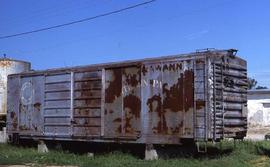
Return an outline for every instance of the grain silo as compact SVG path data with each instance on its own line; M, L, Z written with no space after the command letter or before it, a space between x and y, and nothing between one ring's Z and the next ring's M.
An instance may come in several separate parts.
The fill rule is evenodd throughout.
M5 123L7 110L6 103L7 105L7 76L11 74L19 73L23 72L28 71L31 69L31 64L28 62L23 61L19 60L16 60L8 58L7 59L5 55L4 56L3 58L0 58L0 131L4 125L5 127Z

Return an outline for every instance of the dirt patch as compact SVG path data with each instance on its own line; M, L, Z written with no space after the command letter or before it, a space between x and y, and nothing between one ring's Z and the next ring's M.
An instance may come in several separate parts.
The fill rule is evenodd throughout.
M266 156L263 156L259 158L254 160L250 161L251 166L256 167L265 167L267 164L269 160L270 159Z

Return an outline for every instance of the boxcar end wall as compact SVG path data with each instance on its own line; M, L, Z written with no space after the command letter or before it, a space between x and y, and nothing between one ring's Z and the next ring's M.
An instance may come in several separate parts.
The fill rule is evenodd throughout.
M246 107L247 81L246 61L236 56L234 50L216 50L188 54L116 63L105 64L31 72L8 76L8 112L7 123L8 133L11 139L25 138L34 139L112 142L148 143L157 144L181 144L183 140L200 141L218 141L224 138L242 138L246 135L247 123Z

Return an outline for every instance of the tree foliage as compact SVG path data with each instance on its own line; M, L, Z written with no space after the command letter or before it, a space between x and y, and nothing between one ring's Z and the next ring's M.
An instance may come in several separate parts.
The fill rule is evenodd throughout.
M248 77L248 87L249 91L251 89L269 89L265 86L262 86L258 85L257 87L258 82L253 78Z

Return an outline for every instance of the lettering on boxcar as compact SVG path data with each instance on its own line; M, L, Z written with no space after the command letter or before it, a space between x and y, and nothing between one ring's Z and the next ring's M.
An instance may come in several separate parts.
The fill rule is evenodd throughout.
M33 91L32 84L29 82L25 82L22 86L21 88L20 97L22 104L27 105L31 104L32 102L33 95Z

